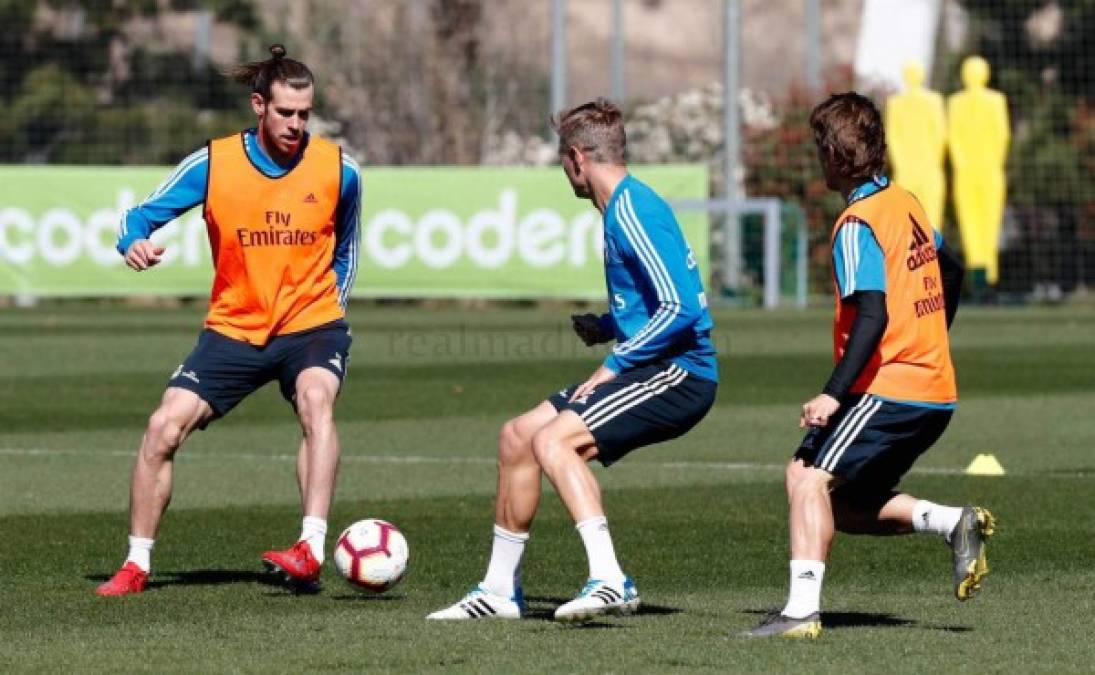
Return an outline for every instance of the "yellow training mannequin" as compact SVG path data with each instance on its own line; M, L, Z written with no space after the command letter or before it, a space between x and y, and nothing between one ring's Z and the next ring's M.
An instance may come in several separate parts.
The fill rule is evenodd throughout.
M961 74L965 88L948 98L948 142L953 171L953 189L967 267L973 270L982 269L988 282L994 285L998 278L998 242L1006 192L1005 164L1010 136L1006 100L1002 94L987 88L990 73L988 64L982 57L972 56L962 61Z
M946 138L944 104L942 95L923 87L924 71L920 64L910 61L903 67L903 76L906 86L904 91L889 98L886 104L885 123L889 153L895 181L919 199L933 227L941 231L945 189L945 182L943 166Z

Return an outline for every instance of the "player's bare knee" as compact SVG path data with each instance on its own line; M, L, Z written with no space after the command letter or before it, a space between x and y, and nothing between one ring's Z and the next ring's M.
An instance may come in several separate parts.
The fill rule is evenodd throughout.
M330 423L333 419L333 399L327 390L321 386L306 386L297 392L296 399L297 408L301 423L306 433L310 432Z
M528 462L532 459L527 439L522 436L515 420L510 420L503 425L499 435L498 454L498 462L500 467L517 465Z
M565 440L553 428L547 427L532 435L532 454L542 468L546 471L551 471L552 467L557 466L560 461L565 459L567 453L573 455L576 448L568 447Z
M795 462L791 461L786 465L784 476L787 490L790 491L796 480L798 473L795 466Z
M146 432L146 441L142 446L142 452L148 459L159 460L169 459L179 447L183 439L183 426L165 409L159 408L150 416Z
M792 459L787 465L785 469L785 484L787 493L791 494L795 486L805 475L808 470L808 468L802 460L798 459Z
M834 481L834 477L829 473L811 466L803 469L793 488L795 493L801 493L804 495L815 495L819 493L828 493Z
M561 451L564 449L556 432L550 428L540 429L533 437L531 444L533 454L537 462L546 470L560 459Z

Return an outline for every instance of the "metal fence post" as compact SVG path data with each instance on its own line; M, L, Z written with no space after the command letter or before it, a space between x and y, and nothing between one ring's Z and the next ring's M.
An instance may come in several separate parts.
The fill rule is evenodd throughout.
M566 105L567 91L567 71L566 0L552 0L552 35L551 110L551 114L555 114Z
M737 206L741 198L738 188L737 174L740 163L740 125L737 96L740 85L740 6L738 0L725 0L724 51L724 137L725 141L724 194L727 201L727 222L724 260L727 267L723 272L723 277L730 292L735 292L740 288L742 271L742 235Z

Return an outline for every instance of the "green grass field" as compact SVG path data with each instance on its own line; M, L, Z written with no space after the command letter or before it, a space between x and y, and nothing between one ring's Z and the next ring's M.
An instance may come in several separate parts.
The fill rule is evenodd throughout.
M300 527L293 464L299 433L288 406L268 387L190 442L178 456L175 498L156 543L154 588L139 596L105 601L93 595L94 585L115 570L125 552L128 471L143 425L170 372L194 345L201 309L165 310L62 304L0 313L0 671L240 671L395 670L658 672L677 669L758 672L1091 672L1095 575L1095 311L1089 309L964 310L953 335L962 402L949 431L902 484L909 491L939 502L986 504L1001 523L989 550L992 570L981 595L962 606L951 598L948 550L934 538L837 538L823 594L825 632L817 643L753 642L737 637L766 611L782 606L786 584L786 513L780 469L799 439L797 407L817 391L829 371L828 313L721 312L717 316L724 382L716 409L689 436L639 452L610 470L597 469L621 562L637 581L645 603L642 614L569 629L550 622L550 611L578 590L587 572L579 538L550 488L526 556L525 588L535 612L528 621L484 624L427 624L423 615L455 600L482 576L489 551L496 430L505 419L592 371L598 360L569 333L565 310L428 310L406 307L354 306L353 362L338 412L344 457L331 529L367 516L387 518L403 528L413 549L409 577L386 597L358 596L327 569L321 595L292 596L259 574L261 551L290 544ZM1009 472L1004 478L970 477L961 472L975 454L993 452Z

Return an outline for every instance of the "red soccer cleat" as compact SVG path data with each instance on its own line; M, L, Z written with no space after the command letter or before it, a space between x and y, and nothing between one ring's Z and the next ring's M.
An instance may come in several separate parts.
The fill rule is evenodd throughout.
M321 566L312 553L311 548L306 541L301 540L285 551L269 551L263 554L262 558L264 566L271 572L285 575L286 581L291 584L296 585L313 586L317 584L319 579Z
M143 592L148 582L148 573L144 571L134 562L127 561L119 571L108 581L98 586L96 591L97 595L105 597L121 596Z

